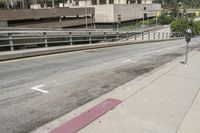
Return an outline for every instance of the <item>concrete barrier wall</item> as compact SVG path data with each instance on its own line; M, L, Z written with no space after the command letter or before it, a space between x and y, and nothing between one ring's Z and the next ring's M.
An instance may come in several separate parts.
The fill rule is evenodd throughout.
M0 21L18 20L32 19L49 18L54 17L67 16L71 16L84 15L85 13L85 8L56 8L52 9L25 9L7 10L0 10ZM88 7L88 14L94 14L95 12L94 8Z
M58 28L67 27L78 26L85 25L85 19L83 18L79 18L81 19L74 19L60 22L56 21L58 22L50 22L34 23L27 23L18 25L14 24L16 25L12 25L12 27L17 27L17 28L21 27L26 28L42 28L40 27L45 28L56 28L54 27ZM88 18L88 24L90 24L94 21L93 20L92 18Z

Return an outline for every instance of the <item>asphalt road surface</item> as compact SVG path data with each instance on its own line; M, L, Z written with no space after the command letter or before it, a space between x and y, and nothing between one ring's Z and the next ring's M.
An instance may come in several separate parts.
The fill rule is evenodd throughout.
M173 41L150 43L124 46L75 52L53 55L37 57L5 62L0 62L0 133L23 133L28 132L50 121L59 117L84 104L91 100L96 98L132 80L138 76L154 69L166 63L183 54L185 50L185 40L179 40L177 41ZM200 46L200 37L192 40L190 50L194 49Z

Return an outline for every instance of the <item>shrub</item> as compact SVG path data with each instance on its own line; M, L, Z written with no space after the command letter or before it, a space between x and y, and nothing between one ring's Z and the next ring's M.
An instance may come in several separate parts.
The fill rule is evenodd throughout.
M4 1L1 1L0 4L0 9L2 9L6 8L6 5Z
M170 16L168 16L164 14L162 14L158 19L158 23L160 23L162 25L166 25L171 23L174 19Z
M195 35L200 35L200 21L196 22L195 23L194 21L193 26L192 28Z
M185 33L185 31L189 28L193 27L191 26L190 25L188 19L184 18L180 18L180 19L175 20L171 23L170 28L171 28L171 32L178 32Z

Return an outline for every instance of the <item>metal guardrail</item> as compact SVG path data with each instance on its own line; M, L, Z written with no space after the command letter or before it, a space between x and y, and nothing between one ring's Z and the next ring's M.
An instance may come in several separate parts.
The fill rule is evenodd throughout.
M131 31L127 32L121 31L72 31L54 31L56 30L48 31L43 31L39 30L41 31L0 31L0 50L3 51L12 51L22 49L41 47L45 47L60 46L69 45L86 44L90 44L100 42L111 42L115 41L136 40L147 40L164 39L178 37L184 37L184 33L171 33L161 32L163 33L157 32L141 32Z

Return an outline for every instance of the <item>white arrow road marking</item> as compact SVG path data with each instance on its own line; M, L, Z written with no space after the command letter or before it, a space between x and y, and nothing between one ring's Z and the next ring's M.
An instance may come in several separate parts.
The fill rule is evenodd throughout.
M30 88L33 90L39 91L46 94L47 92L48 94L48 91L40 89L40 88L46 86L44 84L42 85L40 85L32 87Z

